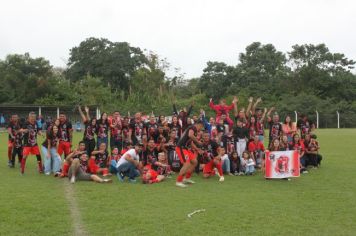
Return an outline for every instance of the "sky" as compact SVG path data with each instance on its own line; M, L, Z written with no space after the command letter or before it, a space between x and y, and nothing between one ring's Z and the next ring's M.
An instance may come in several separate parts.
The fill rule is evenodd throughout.
M310 43L314 44L325 43L331 52L343 53L350 59L356 60L356 1L348 0L195 0L129 0L125 1L117 0L0 0L0 59L4 59L8 54L29 52L32 57L43 57L49 60L51 64L57 67L65 67L68 59L70 49L89 37L106 38L114 42L128 42L132 46L155 52L162 58L166 58L171 65L171 74L176 67L188 78L200 76L208 61L221 61L231 65L237 65L239 55L251 42L271 43L279 50L283 52L291 51L291 45Z

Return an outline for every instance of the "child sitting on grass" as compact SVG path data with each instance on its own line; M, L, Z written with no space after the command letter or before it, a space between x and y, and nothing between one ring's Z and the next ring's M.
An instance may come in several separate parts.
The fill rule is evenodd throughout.
M254 159L253 159L248 151L244 151L242 155L241 162L241 167L244 169L245 175L253 175L255 171L255 163Z

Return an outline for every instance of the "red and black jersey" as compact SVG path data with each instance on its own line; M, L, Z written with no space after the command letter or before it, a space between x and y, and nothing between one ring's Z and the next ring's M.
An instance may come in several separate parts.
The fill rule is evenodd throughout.
M311 141L305 146L308 151L318 151L319 147L319 145L317 141L315 140L313 141Z
M109 124L107 120L105 120L99 119L97 123L97 134L98 138L104 138L108 136Z
M148 121L145 126L148 139L149 140L150 138L154 138L158 130L158 126L156 122L153 123L149 122Z
M249 143L248 146L248 151L251 152L264 151L265 149L263 143L260 141L259 141L256 143L253 141Z
M60 136L59 140L61 141L68 142L72 141L70 139L70 137L71 139L70 134L72 130L72 126L71 122L67 121L64 122L59 124L59 132Z
M22 126L22 127L20 128L28 130L25 132L23 136L24 142L24 146L27 147L32 147L37 146L37 138L38 128L36 122L32 123L31 123L28 121L26 121Z
M309 134L311 131L311 123L307 120L303 121L305 120L298 120L297 125L297 126L300 130L300 134L302 138L303 136L304 138L305 134Z
M256 124L256 129L257 127L256 134L257 134L261 136L265 135L264 134L264 126L263 122L262 122L258 120Z
M300 139L298 143L291 142L289 145L289 149L292 150L296 150L300 153L304 151L305 151L305 149L304 142L301 140Z
M84 135L83 140L91 140L95 139L95 135L97 132L97 127L96 125L92 125L91 121L87 121L83 124L85 124Z
M120 120L113 119L111 120L110 133L110 137L116 140L122 140L122 121Z
M108 161L109 155L107 151L103 152L105 153L97 153L95 156L95 161L96 165L97 165L101 168L105 168L107 167L107 163Z
M204 153L199 155L200 160L202 164L205 164L209 162L215 158L218 154L217 150L219 145L214 141L210 140L209 141L209 142L203 144L201 148L204 152Z
M142 141L142 137L145 133L145 128L143 122L135 122L130 124L130 129L132 133L131 139L132 137L132 141L135 145L135 143L140 142Z
M55 135L51 132L47 132L46 137L46 138L42 144L43 147L48 148L48 141L50 141L51 149L52 147L56 148L59 140L59 133L56 135Z
M183 133L180 139L178 140L177 145L178 147L187 148L185 149L191 148L191 147L193 140L192 141L189 137L189 133L191 129L194 133L194 136L197 136L197 128L193 125L191 125L187 127L187 128Z
M14 141L14 140L13 136L14 138L18 132L18 131L21 127L19 123L20 122L13 123L15 122L10 122L7 127L8 131L9 129L11 133L11 136L9 133L8 138L10 141Z
M23 134L21 132L17 132L14 138L13 142L13 146L16 148L21 148L23 145Z
M257 129L258 131L257 124L258 123L249 123L248 122L247 127L249 131L249 137L250 139L254 137L255 134L257 134Z
M113 160L117 161L116 162L120 159L122 155L118 154L114 155L116 154L112 154L110 157L110 161Z
M144 151L143 151L141 159L143 166L150 165L152 169L157 170L157 166L155 164L158 160L158 150L155 148L152 149L148 148Z
M176 137L180 138L179 137L181 136L182 128L180 124L178 123L174 124L172 122L169 126L171 130L175 130L176 132Z
M80 159L80 168L81 168L83 172L88 173L89 173L88 161L84 161Z
M282 132L282 124L278 122L274 122L272 121L270 122L269 123L269 136L270 140L272 140L276 138L279 138Z

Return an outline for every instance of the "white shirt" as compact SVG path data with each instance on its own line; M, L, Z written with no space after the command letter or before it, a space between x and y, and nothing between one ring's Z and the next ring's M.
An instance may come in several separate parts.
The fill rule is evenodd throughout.
M126 159L126 158L129 154L134 160L139 161L139 155L137 154L135 149L131 149L124 153L124 154L119 160L117 163L116 168L117 168L121 165L125 163L129 163L128 162Z

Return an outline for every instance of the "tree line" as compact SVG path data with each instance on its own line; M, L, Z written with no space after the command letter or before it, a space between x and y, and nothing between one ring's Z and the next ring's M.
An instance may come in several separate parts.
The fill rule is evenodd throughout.
M244 52L240 53L236 65L229 65L224 62L209 61L198 78L187 78L181 73L170 77L166 73L170 66L166 59L161 58L153 52L147 52L126 42L114 42L101 38L88 38L70 50L67 68L55 68L43 57L33 58L28 54L10 54L0 61L0 104L73 105L83 104L100 106L102 111L110 111L118 110L123 113L139 111L154 112L167 115L172 113L172 103L176 103L178 107L188 106L194 101L197 113L200 107L211 113L208 107L209 98L217 99L226 98L229 103L236 94L240 99L240 107L247 106L248 96L261 97L263 101L262 106L270 107L274 105L281 114L286 114L294 111L315 114L315 110L329 114L338 112L352 117L346 126L353 125L356 115L356 76L353 71L356 62L347 58L344 54L331 52L325 44L314 44L293 45L291 51L285 53L277 50L274 45L254 42L247 46Z

